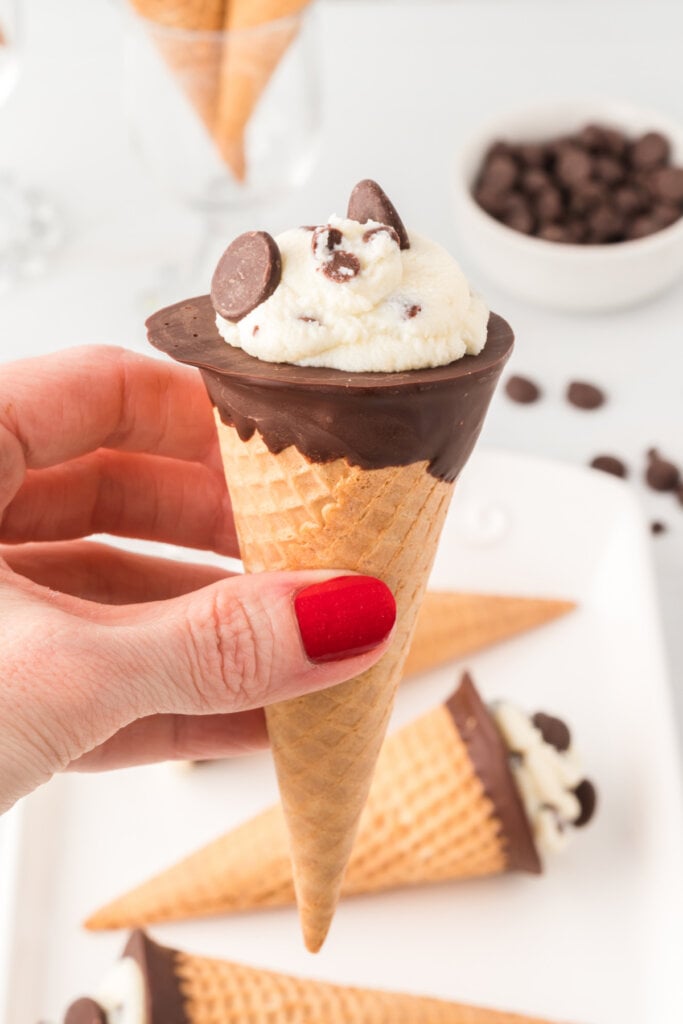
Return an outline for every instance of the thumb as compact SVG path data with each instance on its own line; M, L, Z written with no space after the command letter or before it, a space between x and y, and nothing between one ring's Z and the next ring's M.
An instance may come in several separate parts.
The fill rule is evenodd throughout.
M338 684L366 670L380 658L387 646L397 616L394 598L388 587L374 577L316 571L238 575L174 600L135 608L135 618L106 628L107 644L113 646L108 660L136 680L137 716L161 713L200 714L242 711Z

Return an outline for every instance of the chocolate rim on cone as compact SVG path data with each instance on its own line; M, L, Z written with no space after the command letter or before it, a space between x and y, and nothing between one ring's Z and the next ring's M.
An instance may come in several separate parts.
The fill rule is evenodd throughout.
M456 478L474 446L498 378L513 345L512 331L500 318L492 317L485 350L440 368L399 373L352 373L261 361L221 340L210 297L200 297L163 310L148 320L149 341L178 360L199 367L216 410L218 435L245 570L349 569L379 577L392 589L398 611L390 648L375 666L335 687L267 707L266 718L289 835L296 895L306 945L312 952L320 949L331 923L404 662ZM240 237L233 246L261 246L269 239L259 232Z
M368 470L427 461L432 476L453 482L469 457L482 428L484 416L502 369L513 348L513 333L506 321L492 312L489 319L486 345L478 356L467 355L447 366L393 373L355 373L262 361L223 341L215 324L216 314L208 295L181 302L156 312L147 321L149 343L178 361L199 368L212 401L224 423L234 426L244 442L257 431L274 455L293 445L311 461L324 463L340 458Z
M122 957L133 959L142 974L145 1004L145 1024L255 1024L266 1021L286 1020L294 1024L317 1021L339 1024L362 1020L368 1024L544 1024L540 1019L418 995L346 986L274 972L228 961L199 956L156 944L142 930L131 934ZM96 1012L106 1021L106 1015L95 1001L78 1000ZM78 1014L78 1023L90 1021L93 1017Z
M385 740L342 888L342 897L423 884L474 878L515 871L541 873L542 865L511 769L508 750L486 704L482 701L468 673L448 701L412 721ZM85 924L92 929L122 928L293 904L294 894L285 825L279 804L250 819L96 912Z

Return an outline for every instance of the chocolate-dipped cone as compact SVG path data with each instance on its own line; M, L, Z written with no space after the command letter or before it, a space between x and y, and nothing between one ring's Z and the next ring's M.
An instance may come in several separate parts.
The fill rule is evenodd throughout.
M383 746L342 888L342 897L399 887L491 875L514 869L538 873L541 868L529 825L508 766L508 751L468 675L447 704L430 711L389 737ZM91 929L118 928L289 904L295 901L286 828L280 805L275 805L94 914L86 924Z
M327 1024L346 1024L350 1021L361 1021L365 1024L543 1024L538 1019L425 997L374 990L346 987L281 974L231 962L206 958L159 946L139 931L128 944L125 955L133 957L142 968L147 1002L147 1024L261 1024L265 1021L285 1020L290 1024L309 1024L313 1021L323 1021Z
M331 921L432 563L456 478L474 446L497 381L512 348L512 332L503 320L492 315L483 353L442 367L399 373L353 373L264 362L222 342L208 296L165 309L148 320L149 341L177 359L200 367L216 412L220 446L245 570L249 571L342 568L380 577L396 597L397 621L390 649L373 669L334 688L267 708L266 717L290 839L295 888L306 946L316 952L323 943Z
M416 629L404 669L405 676L426 671L555 620L576 608L575 602L565 600L484 594L428 591L425 596L417 621Z

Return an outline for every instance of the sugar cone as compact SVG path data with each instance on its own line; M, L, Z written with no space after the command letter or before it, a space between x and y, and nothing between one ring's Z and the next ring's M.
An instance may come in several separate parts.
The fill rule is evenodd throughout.
M346 987L281 974L231 962L201 957L159 946L139 931L129 941L125 954L140 963L145 986L145 1000L150 1021L168 1024L178 1021L184 1024L262 1024L279 1020L294 1024L309 1024L323 1021L327 1024L347 1024L351 1021L361 1021L365 1024L543 1024L537 1019L419 996L375 990Z
M224 27L226 0L134 0L130 0L138 13L148 21L146 29L171 72L211 135L215 130L218 108L223 50L223 39L219 34Z
M427 713L385 740L342 887L342 897L403 886L497 874L510 868L513 836L508 835L451 712L445 704ZM214 914L292 904L294 897L285 823L280 806L276 805L95 913L86 924L91 929L121 928ZM498 745L487 751L490 760L506 772L506 758Z
M393 702L394 695L454 485L429 474L426 462L366 471L341 458L327 463L312 463L293 446L273 455L257 433L246 443L217 417L220 444L244 564L247 571L317 568L347 569L379 576L391 587L397 602L397 624L391 648L375 667L341 686L269 707L266 717L291 844L295 885L306 945L314 951L320 948L329 926Z
M238 181L243 181L246 175L245 132L249 120L258 102L280 61L298 32L299 22L296 17L311 0L230 0L227 6L224 27L226 31L220 80L220 91L213 134L220 153Z
M429 670L551 621L576 608L575 603L564 600L447 592L428 591L425 596L417 621L416 629L403 673L409 675Z

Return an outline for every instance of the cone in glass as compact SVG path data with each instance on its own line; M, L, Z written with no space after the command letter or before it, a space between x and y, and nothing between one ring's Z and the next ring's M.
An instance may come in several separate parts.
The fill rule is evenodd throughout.
M325 691L268 707L266 718L290 840L295 888L306 946L314 952L320 948L330 925L439 538L457 477L478 438L493 391L513 344L511 328L494 313L489 319L486 344L480 354L431 368L401 372L349 372L260 360L222 340L210 296L205 296L161 310L147 321L150 342L180 361L199 367L215 410L220 445L244 567L249 572L307 569L349 570L381 578L394 592L398 616L391 647L377 665L354 679ZM236 239L221 260L211 298L224 317L226 304L237 320L266 300L279 287L280 271L278 244L264 232L253 232ZM381 221L388 199L374 216L349 213L351 221ZM401 234L392 227L397 246L410 246L401 221ZM370 200L382 193L377 185L365 182ZM216 296L216 281L228 288L228 295Z

